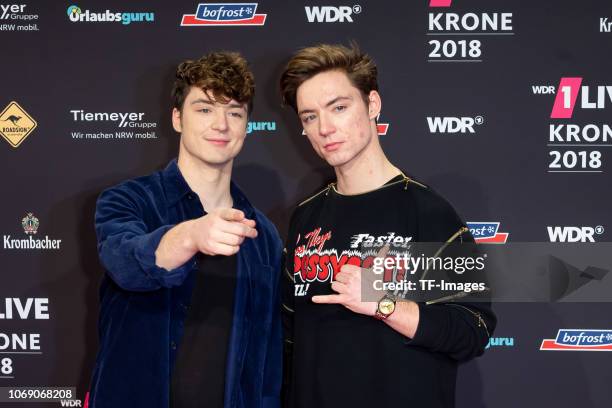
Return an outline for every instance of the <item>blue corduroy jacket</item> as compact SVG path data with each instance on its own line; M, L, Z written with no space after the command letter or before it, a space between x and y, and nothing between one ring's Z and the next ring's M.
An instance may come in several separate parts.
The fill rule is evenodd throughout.
M95 218L99 257L106 271L100 290L99 349L90 387L89 408L116 408L129 407L168 408L170 379L180 343L197 271L197 256L180 267L169 271L155 266L155 251L163 235L176 224L205 215L198 196L190 189L174 159L166 168L151 175L127 181L104 191L98 199ZM237 255L237 275L233 320L228 348L225 384L225 408L279 407L282 363L279 291L278 287L282 244L275 227L264 215L252 206L236 185L231 183L231 193L235 208L242 210L249 218L257 221L258 238L245 239Z

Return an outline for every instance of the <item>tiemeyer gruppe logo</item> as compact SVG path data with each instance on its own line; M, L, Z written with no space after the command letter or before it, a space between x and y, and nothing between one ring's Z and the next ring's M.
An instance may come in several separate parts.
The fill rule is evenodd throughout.
M350 23L354 22L353 17L361 13L363 8L357 4L352 6L304 6L307 20L310 23Z
M195 14L183 14L180 26L263 26L266 20L267 14L255 14L259 3L199 3Z
M540 351L612 351L612 330L575 329L560 329L557 334L556 339L544 339L541 344Z
M427 123L431 134L450 134L461 133L463 134L468 133L472 134L476 133L476 127L482 126L485 122L483 115L476 115L478 116L450 117L427 117Z
M88 112L82 109L73 109L68 112L73 122L83 125L83 128L71 131L71 136L73 140L89 140L93 141L118 140L126 141L133 140L153 140L158 139L158 135L156 134L157 122L150 122L145 119L145 113L141 112Z
M536 95L556 95L551 110L550 119L548 137L549 157L547 173L603 173L602 167L604 160L601 147L612 147L612 127L606 123L589 123L579 119L584 111L594 114L602 113L602 117L607 117L603 111L609 110L612 100L612 85L583 85L583 77L562 77L557 88L552 85L532 85L532 92Z
M506 243L509 236L509 232L500 232L499 230L500 222L466 222L467 225L476 243L483 244L502 244Z
M67 8L67 13L68 17L71 22L104 23L119 23L126 25L137 22L154 22L155 17L153 12L119 12L107 10L103 12L93 12L87 9L83 10L76 5L72 5Z
M27 4L0 4L0 31L39 31L37 24L39 18L39 14L34 14L26 10Z
M3 248L6 250L26 250L31 249L54 250L59 250L61 245L61 239L52 239L47 235L42 238L34 238L37 236L40 225L40 221L33 213L29 212L21 219L21 226L27 238L13 238L11 234L3 236Z
M452 0L429 0L429 7L427 36L448 37L446 40L432 39L428 41L428 62L483 62L484 46L492 46L493 42L492 37L497 36L509 36L514 35L513 28L513 13L505 12L476 12L458 13L444 10L452 6ZM485 43L481 38L488 38Z

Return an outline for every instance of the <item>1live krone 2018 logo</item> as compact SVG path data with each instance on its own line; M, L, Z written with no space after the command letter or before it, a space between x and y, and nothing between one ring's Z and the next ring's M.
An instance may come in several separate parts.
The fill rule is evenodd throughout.
M612 127L607 123L593 123L591 118L610 108L612 104L612 85L591 85L581 77L562 77L557 88L552 85L532 85L532 92L537 95L555 95L550 115L551 122L549 126L548 138L549 156L548 173L602 173L604 160L601 148L612 146Z
M514 35L513 28L513 14L509 12L472 12L462 13L452 12L453 0L429 0L428 29L426 35L432 39L428 40L428 62L482 62L485 51L483 45L492 44L491 38L495 36L509 36ZM464 0L455 0L454 4L464 5L470 1Z

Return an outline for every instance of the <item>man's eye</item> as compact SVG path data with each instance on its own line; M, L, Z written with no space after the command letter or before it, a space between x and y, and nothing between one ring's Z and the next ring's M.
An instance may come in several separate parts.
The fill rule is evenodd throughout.
M209 113L212 111L208 108L201 108L203 109L199 109L198 111L204 113Z
M232 112L229 114L233 117L237 118L241 118L244 116L241 113L237 112Z
M342 105L339 105L334 108L337 112L341 112L345 110L346 110L346 106Z
M309 115L302 117L303 124L304 123L308 123L315 119L315 115Z

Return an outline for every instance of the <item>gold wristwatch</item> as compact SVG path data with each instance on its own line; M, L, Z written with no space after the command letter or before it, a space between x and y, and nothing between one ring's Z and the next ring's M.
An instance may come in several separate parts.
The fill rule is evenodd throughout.
M374 317L380 320L384 320L390 316L395 310L396 304L396 299L388 295L386 295L378 301L377 309L375 313Z

